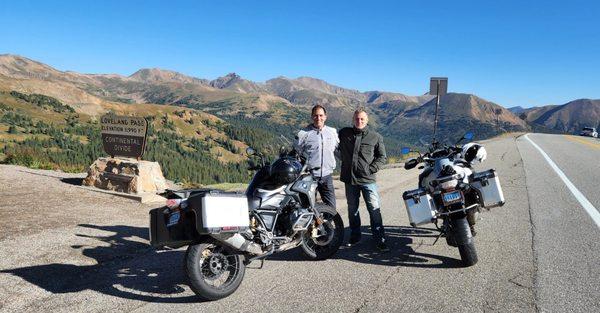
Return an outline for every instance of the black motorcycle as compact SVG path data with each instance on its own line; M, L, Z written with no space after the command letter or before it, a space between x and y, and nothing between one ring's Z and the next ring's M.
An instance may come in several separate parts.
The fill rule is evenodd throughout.
M329 258L336 252L343 241L344 227L342 219L334 208L316 202L317 183L312 173L316 168L308 168L304 159L292 152L282 152L277 160L268 165L263 156L248 147L248 155L259 160L258 166L251 162L250 169L257 171L244 194L202 189L167 191L167 206L150 211L150 239L152 246L176 248L188 245L185 260L185 268L192 290L202 299L215 300L229 296L239 287L244 276L246 265L255 260L263 260L270 255L299 246L309 259L320 260Z

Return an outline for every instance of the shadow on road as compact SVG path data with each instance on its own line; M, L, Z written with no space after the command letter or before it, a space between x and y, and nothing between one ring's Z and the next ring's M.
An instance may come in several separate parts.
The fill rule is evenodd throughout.
M413 267L432 268L451 268L462 267L460 260L444 256L422 253L414 250L412 247L417 239L426 239L427 245L431 245L439 233L436 229L426 228L419 228L396 226L385 226L387 242L391 252L381 253L375 249L375 243L371 235L370 228L366 226L361 227L362 237L361 242L354 246L350 247L343 246L331 259L342 259L356 262L380 265ZM307 261L298 248L271 256L268 260L281 261ZM445 244L445 239L441 237L437 244ZM349 238L349 229L346 229L345 238Z
M76 178L60 178L61 182L66 183L71 185L80 186L84 183L83 182L84 178L80 178L74 177Z
M187 284L183 268L184 251L174 250L157 252L148 245L148 229L144 227L118 226L100 226L83 224L79 227L91 228L114 233L108 236L92 236L77 234L77 236L96 239L100 241L96 246L71 246L75 249L82 249L82 254L95 260L99 264L91 265L52 264L33 266L4 270L0 272L13 274L54 294L71 293L89 290L122 298L149 302L172 303L187 303L200 301L197 297L183 294Z
M100 226L81 223L81 227L113 233L106 236L91 236L80 233L76 236L95 239L100 242L90 246L72 246L73 249L80 249L83 255L95 260L95 265L53 264L31 266L4 270L0 272L13 274L54 294L72 293L90 290L120 298L161 303L184 303L199 302L200 299L186 292L187 279L183 270L184 250L156 251L148 245L148 229L144 227L121 226ZM412 247L414 241L424 237L430 245L439 233L434 229L386 226L386 230L390 252L386 253L378 253L374 248L369 229L363 226L363 240L357 245L350 248L343 247L331 258L378 265L435 268L451 268L460 266L459 260L443 256L427 254L414 251ZM271 256L267 261L308 261L297 248Z

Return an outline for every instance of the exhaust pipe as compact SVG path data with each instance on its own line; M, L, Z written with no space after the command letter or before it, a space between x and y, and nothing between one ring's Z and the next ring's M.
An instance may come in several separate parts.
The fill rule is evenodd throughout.
M222 242L235 249L251 253L257 255L261 255L265 253L259 245L246 239L239 233L232 234L234 235L228 234L211 234L211 236L221 242Z

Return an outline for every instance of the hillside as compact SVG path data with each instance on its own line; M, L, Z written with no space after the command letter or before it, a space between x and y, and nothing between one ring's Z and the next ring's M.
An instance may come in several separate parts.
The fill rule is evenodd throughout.
M559 106L549 106L543 107L528 113L527 118L530 123L548 128L559 132L572 133L579 133L583 127L600 127L600 100L582 99L578 99Z
M477 138L487 138L501 132L522 131L529 129L527 124L503 107L473 95L454 93L449 93L441 98L440 101L437 140L452 142L461 137L466 131L473 131ZM435 97L421 105L410 104L398 105L397 114L387 120L384 134L391 136L397 136L409 143L418 142L427 142L431 141L435 112Z
M148 153L143 157L158 159L168 154L173 161L164 161L171 167L169 179L208 183L238 179L250 175L243 169L246 158L241 151L249 145L274 155L280 146L287 144L280 136L292 139L296 130L310 122L310 108L317 103L328 108L328 124L338 128L351 125L352 112L359 106L364 106L370 113L370 125L384 135L388 152L392 155L398 155L400 147L421 145L431 139L434 111L434 103L431 96L413 96L381 91L362 92L333 85L317 78L301 77L294 79L279 77L260 83L253 82L233 73L211 80L193 77L165 69L142 69L129 76L113 74L85 74L58 70L39 62L15 55L0 55L0 99L2 119L0 126L0 144L4 158L11 162L29 162L34 153L16 149L24 143L34 145L30 140L53 147L36 162L37 166L82 169L89 160L103 152L84 148L97 137L97 117L109 111L147 117L151 122L160 152ZM475 131L477 139L483 139L505 131L524 130L529 127L510 111L474 95L449 94L441 99L438 139L453 140L469 130ZM79 138L77 149L88 151L71 164L54 155L70 150L62 142L40 143L57 139L41 136L46 126L51 126L53 134L60 132ZM227 167L228 179L212 172L218 167ZM197 172L214 173L192 178L183 168ZM191 166L187 160L201 157L204 163ZM39 101L53 103L55 107L42 106ZM28 155L25 161L18 159L18 154ZM56 108L73 111L54 112Z
M145 117L149 121L147 146L143 159L160 162L166 177L172 180L189 184L229 182L243 182L249 178L249 174L245 169L245 148L250 144L257 148L274 153L277 147L270 145L277 137L270 132L256 128L250 128L239 121L227 122L213 115L191 109L153 104L126 105L120 104L105 104L102 109L123 115L132 115ZM54 98L37 94L26 95L12 90L11 92L0 92L0 159L7 163L45 169L61 169L65 171L82 172L97 158L106 154L102 151L99 126L96 117L77 112L71 107Z

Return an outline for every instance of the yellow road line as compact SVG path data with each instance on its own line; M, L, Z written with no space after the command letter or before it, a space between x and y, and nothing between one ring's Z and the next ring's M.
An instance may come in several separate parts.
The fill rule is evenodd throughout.
M589 141L580 137L568 135L566 138L572 141L578 142L589 146L595 149L600 149L600 142L595 142ZM595 139L595 138L590 137L590 138Z

